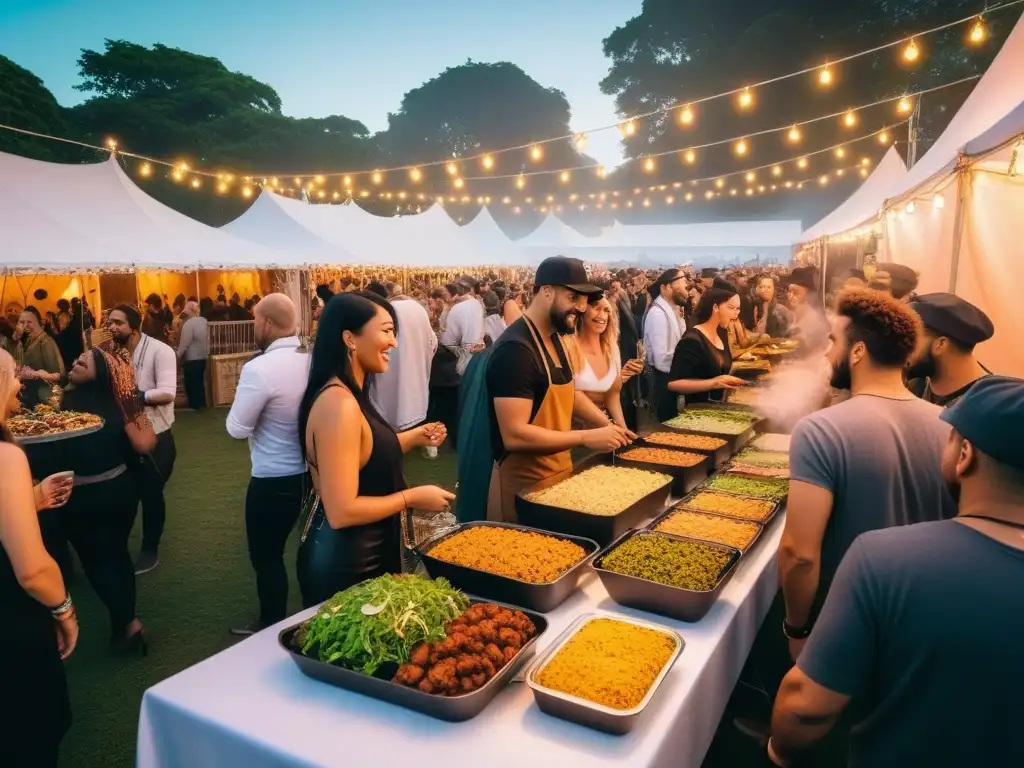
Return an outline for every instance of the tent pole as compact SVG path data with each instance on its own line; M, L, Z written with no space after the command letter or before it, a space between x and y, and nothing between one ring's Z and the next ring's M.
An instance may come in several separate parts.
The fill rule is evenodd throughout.
M949 284L948 292L955 294L959 268L959 263L965 216L965 202L970 182L970 166L964 163L964 158L961 156L958 166L957 195L957 206L954 225Z

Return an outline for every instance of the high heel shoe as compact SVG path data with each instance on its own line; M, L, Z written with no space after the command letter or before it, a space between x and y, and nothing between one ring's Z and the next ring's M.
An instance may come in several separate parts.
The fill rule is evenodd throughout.
M146 630L143 628L126 638L121 638L113 643L115 652L124 656L137 656L148 657L148 643L146 637Z

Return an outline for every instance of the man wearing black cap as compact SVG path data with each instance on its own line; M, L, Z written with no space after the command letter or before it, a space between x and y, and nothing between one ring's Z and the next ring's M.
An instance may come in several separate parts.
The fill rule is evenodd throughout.
M994 326L986 314L970 303L951 293L933 293L916 297L910 306L921 318L924 328L907 370L908 386L916 396L941 407L950 407L977 381L991 373L975 358L974 351L976 345L990 339L994 333Z
M571 450L583 446L598 451L611 451L624 445L634 436L615 425L586 396L575 391L571 366L559 336L573 334L580 317L586 310L588 297L601 291L590 283L581 260L558 256L546 259L538 267L534 281L534 294L528 310L502 333L487 359L486 380L491 406L493 445L496 464L492 473L487 519L514 523L517 519L514 504L516 494L541 480L572 469ZM573 414L597 428L572 431Z
M850 744L849 766L917 766L942 767L1024 765L1024 742L1019 735L1024 716L1024 534L1024 380L993 376L982 379L940 417L953 428L941 460L942 476L960 501L956 519L868 532L856 540L843 559L820 617L796 665L783 680L775 705L768 756L779 766L790 765L827 735L851 699L858 700L858 719Z
M687 329L682 311L689 297L685 273L678 269L668 269L662 273L649 290L653 301L644 320L644 338L647 362L653 368L654 386L653 393L658 421L665 421L678 415L678 397L667 390L676 346Z

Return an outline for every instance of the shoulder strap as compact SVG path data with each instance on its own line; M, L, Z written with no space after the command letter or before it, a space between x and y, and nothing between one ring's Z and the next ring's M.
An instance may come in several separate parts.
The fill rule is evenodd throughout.
M523 317L534 341L546 372L549 388L552 384L552 378L549 364L548 364L546 352L542 341L540 338L539 333L530 319L524 315Z

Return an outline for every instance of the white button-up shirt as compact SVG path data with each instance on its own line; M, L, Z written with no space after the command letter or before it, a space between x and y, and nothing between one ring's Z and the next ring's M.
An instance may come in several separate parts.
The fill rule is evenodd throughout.
M301 341L295 335L274 341L262 355L254 358L243 366L232 406L226 421L227 432L235 439L249 439L253 478L271 478L303 474L306 469L299 442L298 427L299 409L307 384L311 355L298 350Z
M686 328L684 320L676 308L662 297L658 296L649 309L644 322L644 340L647 360L656 370L666 373L670 372L675 349Z
M397 347L392 350L388 370L374 378L371 394L371 400L385 420L397 431L402 431L423 422L426 418L429 398L429 378L432 361L438 345L438 338L431 327L428 312L416 301L406 298L391 301L398 319L399 334Z
M452 307L447 317L445 326L440 338L440 343L450 347L467 347L482 344L484 335L484 310L481 302L474 297L470 296L464 299Z
M145 412L153 427L156 435L170 430L175 420L174 401L177 391L177 358L175 350L166 344L142 333L133 355L133 365L135 372L137 389L146 394L147 399L155 393L170 395L170 402L162 405L146 405Z

